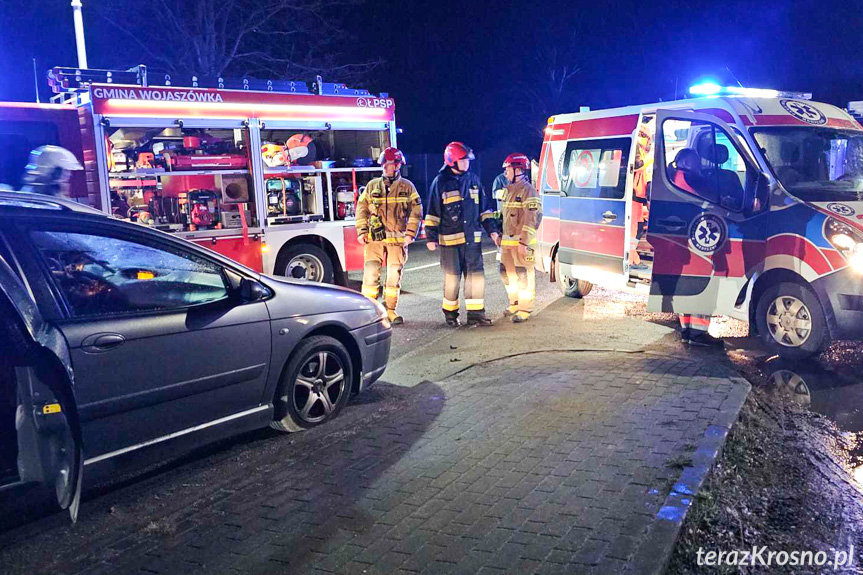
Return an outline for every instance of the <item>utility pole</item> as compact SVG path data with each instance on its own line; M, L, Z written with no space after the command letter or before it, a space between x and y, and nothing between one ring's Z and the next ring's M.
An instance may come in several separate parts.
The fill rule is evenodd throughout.
M78 62L78 67L84 69L88 68L85 43L81 0L72 0L71 5L73 9L73 14L76 42Z
M34 58L32 59L33 65L34 79L35 95L37 103L41 103L40 99L39 90L39 76L38 78L36 59Z

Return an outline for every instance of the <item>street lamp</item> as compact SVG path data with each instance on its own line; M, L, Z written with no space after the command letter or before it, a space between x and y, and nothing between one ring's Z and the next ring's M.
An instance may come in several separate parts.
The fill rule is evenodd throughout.
M81 0L72 0L71 5L73 9L73 14L76 42L78 62L78 67L84 69L88 69L84 34L82 10L82 4Z

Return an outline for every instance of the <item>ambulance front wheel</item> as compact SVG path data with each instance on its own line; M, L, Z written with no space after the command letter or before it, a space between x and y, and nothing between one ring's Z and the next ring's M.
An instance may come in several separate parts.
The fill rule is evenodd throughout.
M562 273L557 256L555 256L554 262L555 276L558 287L562 294L567 297L578 298L582 298L589 294L592 289L593 285L589 282L572 278Z
M796 283L780 283L767 289L762 295L757 305L756 320L760 336L771 349L783 358L794 359L802 359L821 352L827 344L827 329L823 309L815 294L808 288Z

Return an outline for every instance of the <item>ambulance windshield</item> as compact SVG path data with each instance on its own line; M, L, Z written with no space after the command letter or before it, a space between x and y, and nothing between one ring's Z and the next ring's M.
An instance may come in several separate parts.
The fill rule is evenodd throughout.
M786 190L806 201L827 201L838 197L863 195L863 131L807 127L776 127L770 128L753 129L752 134L776 176Z

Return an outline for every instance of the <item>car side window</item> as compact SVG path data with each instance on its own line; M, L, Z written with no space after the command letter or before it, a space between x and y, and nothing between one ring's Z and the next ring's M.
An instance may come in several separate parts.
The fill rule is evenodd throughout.
M100 316L175 309L226 299L228 292L221 266L183 250L152 246L127 239L121 239L107 235L46 230L31 232L31 237L73 317Z

